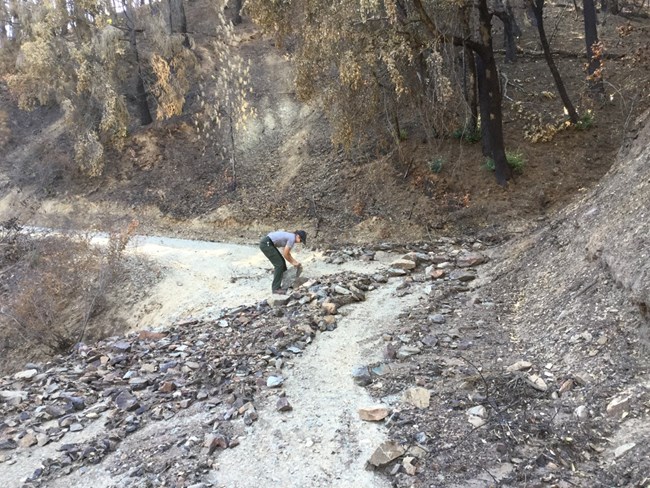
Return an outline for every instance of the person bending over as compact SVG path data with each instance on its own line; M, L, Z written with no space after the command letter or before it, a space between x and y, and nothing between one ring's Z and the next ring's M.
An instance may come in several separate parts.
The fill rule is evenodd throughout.
M272 285L272 293L277 294L284 294L285 292L281 287L283 273L287 270L286 260L298 269L301 265L291 254L291 250L296 243L301 243L306 244L307 240L307 233L303 230L297 230L294 232L276 231L270 233L262 238L260 242L260 248L264 254L274 266L274 275Z

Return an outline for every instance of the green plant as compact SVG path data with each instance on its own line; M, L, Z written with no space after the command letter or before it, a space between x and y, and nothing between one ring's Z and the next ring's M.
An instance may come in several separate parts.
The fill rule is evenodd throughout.
M514 172L518 173L522 173L525 162L522 154L517 152L507 152L506 155L507 162ZM495 163L492 158L488 158L485 162L484 166L487 170L491 171L495 171Z
M578 122L575 125L576 129L581 130L588 130L593 126L594 122L594 115L591 110L587 110L580 118Z
M479 127L473 129L465 128L460 128L456 129L453 133L453 138L470 143L475 143L480 141L482 136L481 137L481 132Z
M408 132L404 129L400 129L399 134L398 136L400 141L404 141L408 139Z
M436 174L439 174L442 170L444 161L443 158L439 157L434 159L427 162L427 165L430 171Z

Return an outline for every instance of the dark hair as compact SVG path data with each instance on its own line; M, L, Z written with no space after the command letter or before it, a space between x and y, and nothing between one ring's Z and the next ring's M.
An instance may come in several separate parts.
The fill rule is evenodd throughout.
M303 230L297 230L293 233L295 234L299 236L300 236L302 244L306 244L307 240L307 233Z

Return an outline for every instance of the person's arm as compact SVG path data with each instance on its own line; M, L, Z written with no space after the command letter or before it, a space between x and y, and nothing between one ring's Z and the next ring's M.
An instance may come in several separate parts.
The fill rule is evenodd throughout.
M291 256L291 247L287 245L283 249L282 254L285 259L294 266L297 267L301 266L301 264Z

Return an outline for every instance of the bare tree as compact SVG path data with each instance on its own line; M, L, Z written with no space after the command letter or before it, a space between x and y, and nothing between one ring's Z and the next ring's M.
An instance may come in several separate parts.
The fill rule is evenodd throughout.
M125 25L129 40L130 50L134 58L137 71L136 84L136 101L139 113L139 117L141 125L147 125L152 124L153 120L149 106L140 57L138 50L135 15L132 5L129 1L123 0L124 12L126 20Z
M242 11L243 4L243 0L234 0L234 10L233 23L234 25L238 25L242 23L241 11Z
M587 68L589 88L593 94L601 94L605 91L602 77L602 47L599 42L597 31L597 18L594 0L583 0L583 12L585 33L586 49L588 63Z
M578 114L570 99L558 69L551 53L549 44L544 27L543 15L545 0L531 0L531 8L536 20L536 25L547 64L555 82L556 87L571 121L574 124L578 122Z
M498 17L502 22L504 27L503 34L504 32L505 58L505 62L515 62L517 57L516 40L521 34L521 30L518 25L511 5L508 0L497 0L494 4L494 15Z
M446 42L459 46L465 46L473 51L477 58L477 73L479 101L481 116L484 152L489 153L495 162L495 176L499 185L504 186L512 176L512 170L507 161L503 134L502 113L502 98L498 72L493 47L491 22L492 14L489 10L486 0L479 0L477 4L479 27L479 40L469 40L443 34L424 7L422 0L414 0L413 2L420 16L430 35L441 39Z

